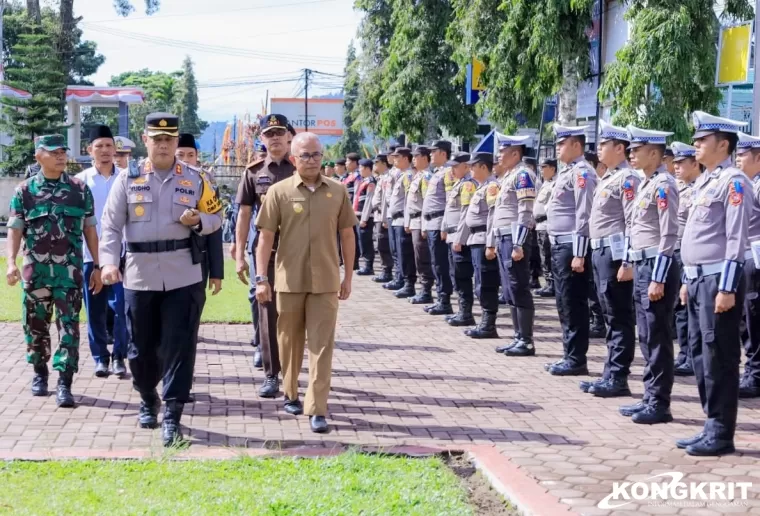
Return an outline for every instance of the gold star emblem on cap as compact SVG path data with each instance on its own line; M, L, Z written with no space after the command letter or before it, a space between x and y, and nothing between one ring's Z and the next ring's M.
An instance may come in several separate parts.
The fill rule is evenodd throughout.
M272 115L269 120L269 125L279 125L279 121L276 116Z
M117 140L115 146L116 146L116 150L123 150L124 145L122 141L121 140Z
M163 120L160 120L158 125L161 127L166 127L168 124L166 120L162 119Z

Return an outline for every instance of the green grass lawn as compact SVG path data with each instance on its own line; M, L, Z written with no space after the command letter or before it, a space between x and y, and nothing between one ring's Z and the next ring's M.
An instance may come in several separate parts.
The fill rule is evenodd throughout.
M416 459L370 456L354 453L347 453L336 457L320 459L257 459L243 458L226 461L104 461L12 462L0 464L0 514L125 514L302 515L421 515L473 515L473 510L458 479L438 458Z
M251 318L250 311L250 306L247 299L248 293L248 287L239 281L236 274L234 261L227 259L225 263L225 278L222 291L214 297L207 290L207 299L202 318L203 323L250 323ZM19 322L21 315L21 286L9 287L4 278L4 273L7 267L5 258L0 258L0 271L3 271L3 277L0 283L0 321L7 322ZM84 323L86 318L83 310L81 319Z

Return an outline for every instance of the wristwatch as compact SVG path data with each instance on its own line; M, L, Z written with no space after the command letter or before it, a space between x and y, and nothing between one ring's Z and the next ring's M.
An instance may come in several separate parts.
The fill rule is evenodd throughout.
M94 270L101 270L101 266L99 264L95 263L93 263L92 266Z
M264 275L256 275L254 278L255 283L257 284L264 283L268 282L268 277Z

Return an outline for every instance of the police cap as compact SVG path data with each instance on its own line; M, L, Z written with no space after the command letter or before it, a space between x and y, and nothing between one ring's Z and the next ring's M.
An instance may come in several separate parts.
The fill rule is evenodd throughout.
M270 131L276 129L280 129L288 131L289 123L287 119L284 115L276 114L272 114L265 116L261 123L261 131L263 135Z
M179 118L175 115L169 113L158 112L146 115L145 126L146 134L150 137L161 135L166 135L174 137L179 137Z
M362 159L360 160L359 161L359 165L362 167L370 167L370 169L373 165L373 161L369 159Z
M477 152L472 155L470 160L467 163L470 165L480 164L493 165L493 154L488 152Z

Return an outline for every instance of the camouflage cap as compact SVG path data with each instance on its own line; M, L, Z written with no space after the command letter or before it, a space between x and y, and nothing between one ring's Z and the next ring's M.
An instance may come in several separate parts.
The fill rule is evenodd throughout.
M66 144L66 141L63 135L57 134L52 134L50 135L43 135L35 138L35 150L42 149L49 151L61 149L70 150Z

